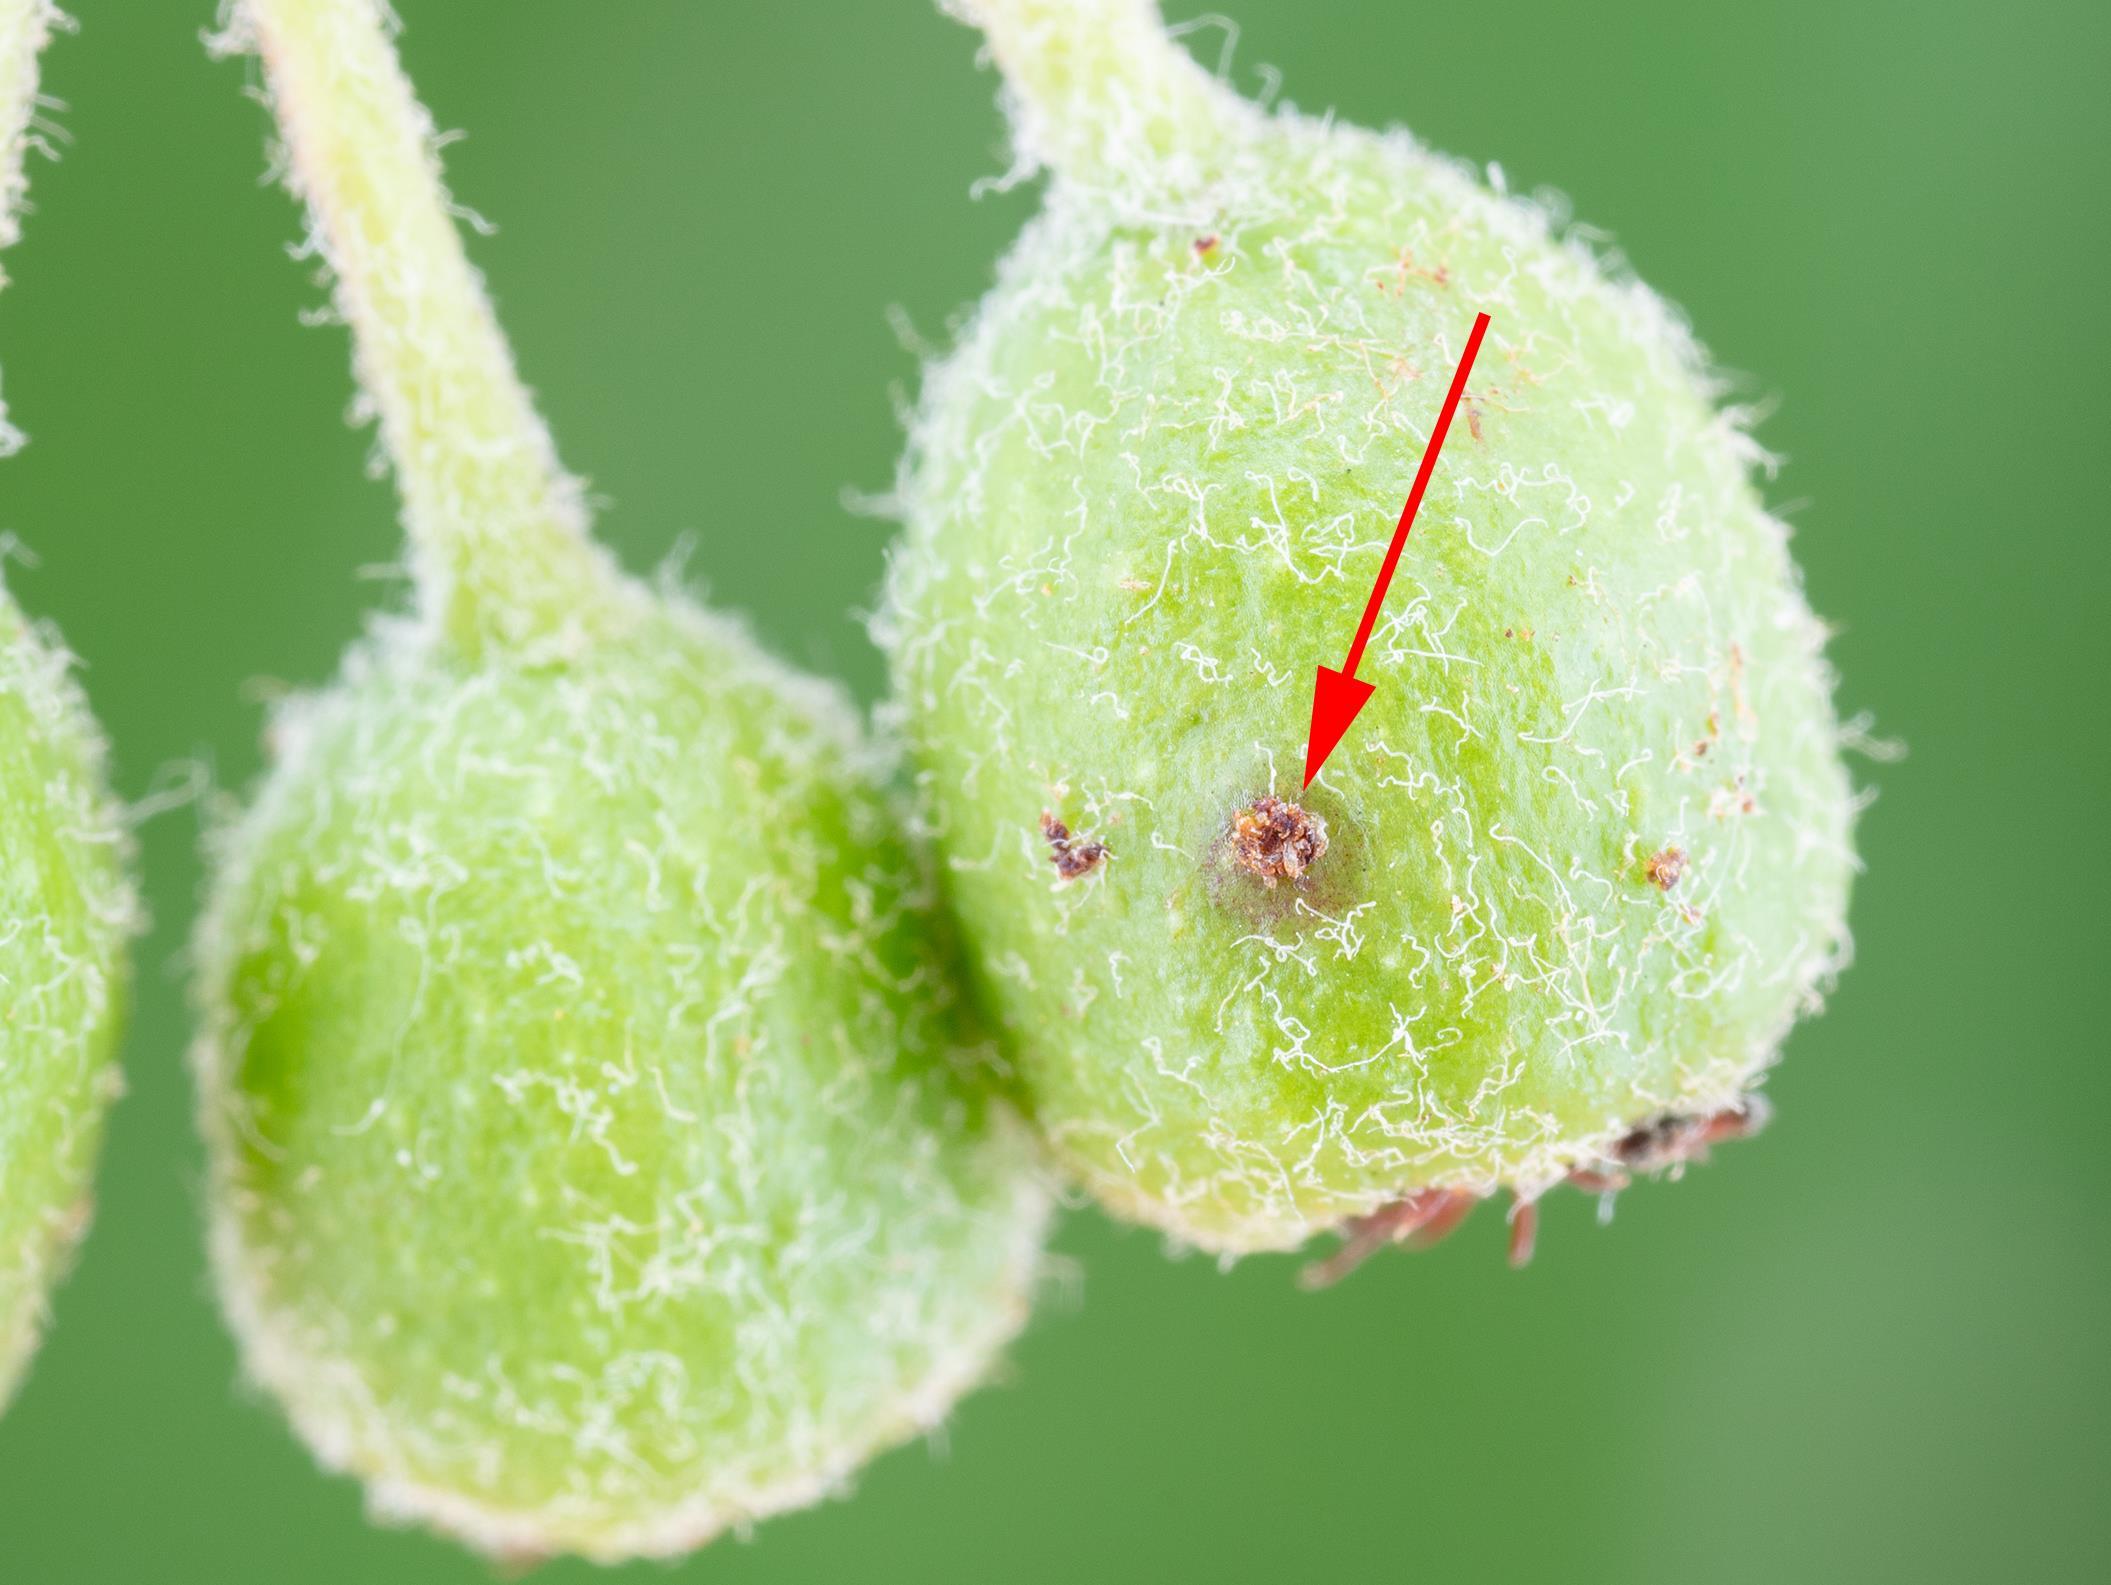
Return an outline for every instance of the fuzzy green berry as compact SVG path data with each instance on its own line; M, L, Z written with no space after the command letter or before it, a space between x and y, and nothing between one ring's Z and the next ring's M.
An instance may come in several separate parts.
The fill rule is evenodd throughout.
M1526 1207L1564 1177L1600 1185L1681 1159L1757 1116L1750 1091L1843 956L1852 803L1820 640L1785 542L1751 480L1759 455L1673 312L1523 204L1410 139L1246 104L1170 43L1149 0L954 0L1002 69L1022 168L1052 167L1047 200L951 355L930 369L901 486L908 525L881 625L953 904L1041 1129L1106 1207L1217 1253L1294 1249L1316 1232L1422 1237L1498 1189ZM1378 691L1309 790L1301 783L1316 664L1340 666L1475 313L1494 320L1360 675Z
M64 650L29 627L11 598L0 588L0 1407L4 1407L36 1342L50 1285L86 1226L92 1172L107 1107L121 1087L114 1059L129 984L125 948L135 920L135 901L127 871L129 836L106 786L103 741L91 722Z
M37 1338L50 1285L87 1224L92 1171L107 1106L121 1086L114 1059L127 989L126 943L136 917L127 869L129 836L106 784L103 743L71 671L71 658L50 634L36 631L0 585L0 1408L6 1407ZM0 0L0 248L15 240L25 138L36 100L37 55L57 15L44 0ZM0 455L19 441L0 411Z
M872 1453L938 1422L1023 1321L1047 1210L1026 1131L986 1094L921 857L840 692L772 663L736 625L620 576L587 538L577 487L558 467L450 223L423 117L394 59L376 0L247 0L231 45L255 45L404 495L419 601L415 616L378 622L330 689L280 712L271 772L247 812L223 832L200 952L203 1028L195 1059L212 1162L213 1266L247 1361L324 1463L362 1476L378 1516L423 1520L498 1555L662 1556L835 1489Z

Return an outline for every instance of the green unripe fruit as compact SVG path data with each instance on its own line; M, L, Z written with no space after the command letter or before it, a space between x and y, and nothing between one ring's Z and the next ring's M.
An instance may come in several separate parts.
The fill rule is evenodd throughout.
M378 1511L434 1519L490 1548L613 1556L683 1550L724 1525L813 1500L871 1453L934 1423L1021 1322L1043 1212L1016 1134L953 1071L967 1048L931 948L925 878L873 784L843 700L764 661L738 631L671 599L563 667L457 663L399 632L356 653L337 689L282 716L276 769L246 819L226 834L202 966L211 1018L199 1059L217 1168L215 1266L250 1363L326 1462L366 1474Z
M249 0L238 17L262 52L297 186L309 200L406 499L421 612L377 626L331 690L281 712L274 767L247 814L224 833L199 955L203 1030L195 1059L213 1170L213 1266L247 1361L323 1461L364 1477L377 1515L424 1520L505 1557L666 1555L837 1488L867 1456L938 1422L1024 1320L1048 1206L1026 1131L986 1094L922 860L840 693L768 661L736 626L623 578L587 540L575 485L559 471L448 220L417 109L369 0Z
M101 738L90 721L65 654L30 630L6 591L0 589L0 1408L16 1386L36 1337L49 1285L86 1225L91 1178L105 1110L121 1086L113 1058L126 999L126 945L135 913L125 862L128 838L106 786Z
M1410 140L1245 105L1170 44L1147 0L958 0L1004 70L1023 161L1055 167L1047 201L951 356L930 371L902 487L909 525L882 628L957 914L1042 1130L1106 1207L1219 1253L1295 1248L1322 1229L1415 1228L1450 1203L1663 1164L1721 1134L1843 953L1852 802L1817 624L1750 476L1757 454L1671 310L1516 202ZM1359 676L1378 690L1310 790L1300 790L1315 665L1340 666L1475 312L1494 320Z
M34 630L0 585L0 1408L6 1407L36 1340L51 1284L86 1225L92 1172L106 1108L121 1086L114 1058L127 990L126 943L135 919L135 902L127 872L128 836L104 775L104 745L71 673L71 660L55 640ZM15 212L22 188L22 138L36 99L37 55L55 15L42 0L0 0L0 247L15 240ZM0 455L12 450L17 438L0 411Z

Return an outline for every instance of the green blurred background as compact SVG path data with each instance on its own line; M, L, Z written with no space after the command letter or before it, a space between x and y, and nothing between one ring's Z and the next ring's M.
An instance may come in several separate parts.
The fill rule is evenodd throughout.
M1858 772L1875 789L1854 916L1861 960L1774 1079L1775 1129L1674 1186L1638 1188L1604 1230L1581 1195L1556 1196L1532 1268L1510 1274L1492 1212L1434 1254L1377 1260L1340 1289L1304 1297L1280 1258L1222 1271L1077 1213L1060 1236L1069 1264L1001 1383L968 1401L937 1444L893 1453L841 1501L711 1548L670 1577L731 1582L1424 1579L1985 1581L2111 1579L2106 980L2105 456L2111 12L2095 0L1730 6L1240 0L1239 81L1279 67L1290 98L1502 164L1516 189L1557 183L1777 411L1764 425L1816 607L1838 620L1842 702L1911 754ZM852 613L872 597L888 527L843 510L844 489L884 490L915 365L886 309L937 340L1033 205L1032 193L969 200L1002 162L992 80L928 0L401 0L409 65L442 122L474 133L451 153L458 194L505 229L475 249L567 455L608 501L604 531L641 568L690 543L689 571L793 658L876 691L880 669ZM215 0L70 0L84 25L46 63L72 145L34 171L36 208L0 310L7 396L34 444L0 471L0 523L39 554L9 582L80 651L129 797L181 786L187 764L236 789L256 771L261 697L325 677L370 604L397 598L392 497L364 476L341 332L298 325L320 295L285 253L296 215L260 178L264 127L241 64L208 64L198 42ZM198 881L196 805L151 817L143 836L155 917L92 1239L21 1401L0 1427L0 1579L10 1585L487 1580L485 1567L424 1535L369 1529L351 1483L318 1475L269 1407L242 1391L202 1273L181 955Z

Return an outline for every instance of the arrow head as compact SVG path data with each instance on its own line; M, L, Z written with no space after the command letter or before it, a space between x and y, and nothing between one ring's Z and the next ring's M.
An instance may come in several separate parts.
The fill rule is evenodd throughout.
M1303 784L1308 787L1374 691L1374 685L1322 665L1317 668Z

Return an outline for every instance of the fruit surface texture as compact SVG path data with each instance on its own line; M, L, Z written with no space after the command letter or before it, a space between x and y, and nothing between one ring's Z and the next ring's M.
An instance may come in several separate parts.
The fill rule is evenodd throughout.
M1042 1214L1021 1133L977 1098L947 978L933 973L927 880L871 782L843 701L759 658L739 631L684 604L651 602L635 629L562 668L454 664L385 633L353 657L337 688L280 716L277 767L254 809L226 834L203 963L211 1017L199 1059L216 1169L214 1250L223 1296L255 1374L275 1390L324 1461L367 1475L382 1512L434 1519L498 1551L677 1552L725 1525L819 1497L872 1452L936 1422L1023 1320Z
M1289 1248L1425 1190L1532 1197L1568 1176L1618 1170L1639 1129L1734 1112L1844 957L1852 805L1818 624L1753 476L1764 460L1677 315L1522 202L1410 138L1245 104L1178 49L1144 0L959 0L1003 70L1022 170L1052 168L1045 202L951 353L929 369L900 491L908 523L880 626L953 904L1035 1116L1063 1161L1109 1209L1221 1254ZM1377 692L1310 788L1301 785L1315 665L1340 666L1475 313L1491 328L1360 672ZM1043 816L1097 851L1087 874L1052 851Z
M15 1390L42 1327L50 1286L88 1223L90 1183L107 1106L120 1087L114 1059L127 996L126 944L135 919L126 822L107 788L104 745L75 678L73 660L56 638L29 621L0 580L0 1409ZM0 0L0 248L14 242L26 139L37 95L37 57L56 16L41 0ZM0 517L0 574L11 551L13 524ZM0 457L21 440L0 410Z
M870 1455L937 1424L1025 1320L1048 1206L1034 1144L984 1081L991 1054L967 1017L923 854L845 697L766 658L745 631L679 592L630 580L590 541L580 487L562 471L457 238L429 135L374 0L254 0L236 9L229 47L256 48L404 500L415 611L376 621L331 688L281 708L270 733L274 765L248 809L221 832L199 951L198 1091L211 1160L212 1263L247 1362L323 1462L362 1477L378 1515L429 1522L500 1558L665 1556L838 1489Z
M126 942L132 932L135 905L126 866L129 841L120 811L106 788L103 742L89 719L65 650L30 627L4 590L0 590L0 1406L10 1397L39 1332L50 1285L87 1224L91 1177L107 1107L121 1086L114 1056L127 998Z

